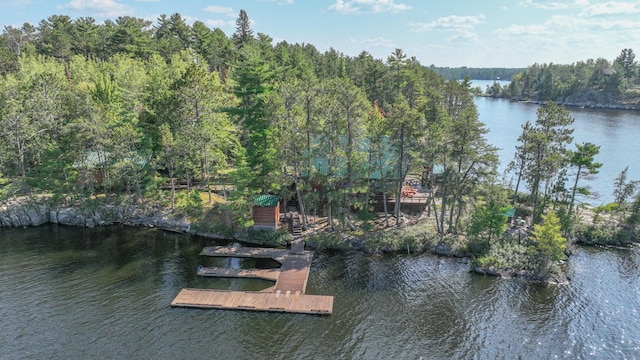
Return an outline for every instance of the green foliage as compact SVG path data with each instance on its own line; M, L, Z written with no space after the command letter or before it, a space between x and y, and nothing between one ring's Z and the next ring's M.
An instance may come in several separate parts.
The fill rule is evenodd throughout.
M625 203L626 203L636 190L640 184L640 182L636 180L627 180L628 166L619 173L614 182L614 189L613 194L615 197L615 203L618 204L618 207L622 208Z
M247 240L252 243L257 244L276 247L279 246L286 246L294 237L286 230L279 230L275 231L265 230L249 230Z
M609 245L617 245L615 246L627 245L635 241L637 236L638 235L629 230L624 228L616 228L594 224L595 225L583 225L578 227L576 233L576 237L578 241L586 244Z
M627 219L626 218L626 223L633 226L640 224L640 194L637 194L631 206L630 213Z
M471 216L471 221L469 227L468 234L470 237L480 239L489 242L494 238L499 237L507 228L507 217L506 213L509 207L499 204L495 201L489 201L488 203L475 209L475 210Z
M499 269L511 269L516 271L529 269L530 259L527 248L525 245L519 243L509 236L505 236L499 241L492 244L490 250L478 257L473 257L471 265L472 267L476 267Z
M530 190L530 197L533 208L534 222L538 222L544 209L550 201L562 201L566 196L565 184L566 180L566 169L570 162L566 146L573 141L573 129L569 127L574 121L567 110L554 102L549 102L538 109L536 121L534 125L527 122L523 127L522 133L518 139L520 143L516 148L516 159L510 168L517 173L519 183L521 179L525 180Z
M588 142L581 144L576 144L577 151L570 151L569 156L571 165L577 168L575 179L569 210L568 217L570 218L572 213L575 201L575 194L578 192L584 195L588 195L588 189L584 188L578 188L578 182L581 176L589 174L597 174L600 167L603 165L594 161L595 156L599 153L600 147Z
M552 261L558 261L564 258L564 251L566 248L567 243L566 239L562 236L560 220L553 211L549 211L548 213L542 216L542 224L536 224L531 234L530 238L532 242L531 253L542 263L547 264Z
M614 202L613 203L609 203L604 205L601 205L595 208L596 211L601 212L606 212L604 213L610 212L608 213L617 211L620 207L618 203Z
M72 19L63 15L50 16L35 27L25 23L19 30L7 26L0 39L0 170L17 189L38 188L68 202L105 195L111 202L138 203L143 196L164 205L169 197L160 189L209 188L219 184L232 189L228 202L220 206L224 225L241 231L252 224L249 199L258 193L285 192L313 211L335 217L346 228L355 215L366 231L372 227L369 200L376 191L398 198L408 169L422 169L424 165L442 164L445 168L440 189L442 196L438 229L442 240L447 232L454 233L485 184L493 181L497 156L484 138L486 130L478 120L469 81L446 81L400 49L395 49L384 62L365 52L352 58L333 49L322 53L310 44L276 43L266 34L253 34L247 13L240 11L235 34L230 37L197 21L190 25L180 14L160 15L154 27L149 20L125 16L98 24L91 18ZM536 68L536 77L521 75L512 83L532 93L534 79L545 97L571 90L556 88L559 68L549 66L543 71ZM433 241L427 232L418 232L369 239L374 248L422 249ZM608 77L607 61L579 66L592 85L603 89L617 86L617 77ZM181 214L197 219L202 216L202 205L195 193L178 192L176 210ZM632 83L633 53L626 50L614 65L624 70L623 80ZM382 185L376 188L360 175L368 168L374 169ZM319 155L328 159L327 172L317 171L311 160ZM561 183L559 170L547 175L539 171L543 182ZM492 239L499 231L498 225L484 230ZM542 158L560 162L559 154L545 153ZM394 211L400 217L400 205Z
M176 197L175 208L178 214L183 215L187 217L192 219L196 219L200 218L203 214L203 206L201 197L199 191L193 190L188 192L182 191L176 193Z
M340 233L334 232L329 233L315 234L304 238L307 244L312 247L319 248L340 250L344 250L348 249L349 245L344 239Z
M618 57L612 62L602 58L579 61L569 65L550 64L533 64L524 71L512 77L509 85L502 93L503 97L515 98L525 100L556 101L579 104L606 103L622 99L625 90L639 83L638 66L632 49L624 49Z
M438 241L438 237L433 228L430 224L423 223L408 227L386 231L380 231L371 233L366 235L364 245L367 250L373 252L384 252L401 251L418 252L423 251L435 245Z
M448 80L459 80L467 77L478 80L497 80L495 79L510 80L515 75L524 71L526 69L520 68L476 68L462 67L458 68L442 67L437 67L432 65L430 68L436 73Z
M7 190L7 186L9 183L9 179L3 177L2 172L0 172L0 200L3 200L5 196L8 192Z

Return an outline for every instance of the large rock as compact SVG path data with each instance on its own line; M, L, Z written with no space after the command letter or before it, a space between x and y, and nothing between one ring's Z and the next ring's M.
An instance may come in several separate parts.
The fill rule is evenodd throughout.
M431 249L434 254L445 256L452 256L452 249L450 246L446 245L436 245Z
M173 217L171 213L165 212L157 208L142 205L134 206L100 205L91 208L83 207L53 207L45 203L37 203L26 199L21 202L17 201L0 204L0 227L15 227L38 226L49 222L62 225L86 227L92 227L117 223L139 226L152 226L168 230L187 233L191 231L191 224L186 220Z
M13 227L36 226L49 222L49 211L47 206L43 204L30 204L26 203L22 204L16 203L10 203L0 207L0 226L5 227Z

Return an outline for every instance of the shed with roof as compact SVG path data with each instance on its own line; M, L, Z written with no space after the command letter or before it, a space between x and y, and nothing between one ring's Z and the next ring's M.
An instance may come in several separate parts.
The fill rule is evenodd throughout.
M254 224L252 229L259 230L276 230L278 226L280 217L280 204L279 197L275 195L259 195L253 198L252 217Z

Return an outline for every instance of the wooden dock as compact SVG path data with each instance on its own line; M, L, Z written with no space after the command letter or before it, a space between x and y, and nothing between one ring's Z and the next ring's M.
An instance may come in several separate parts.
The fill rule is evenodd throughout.
M304 241L300 239L293 242L290 250L286 249L255 248L247 247L223 247L219 246L205 247L199 255L218 257L262 258L270 258L278 262L282 265L279 269L233 269L213 267L198 267L198 275L207 276L250 278L257 278L275 281L275 286L269 288L262 291L237 291L202 289L183 289L172 302L172 306L181 307L252 310L259 311L269 311L312 314L331 314L333 306L333 297L329 296L305 294L313 253L304 249Z
M251 278L268 280L273 281L277 281L280 275L280 269L235 269L216 267L199 267L196 273L200 276L218 277L237 278Z
M201 289L187 289L182 290L171 304L172 306L181 307L246 310L278 312L294 313L315 314L327 315L331 313L333 305L333 296L311 295L298 293L282 292L277 291L272 293L263 292L215 290Z

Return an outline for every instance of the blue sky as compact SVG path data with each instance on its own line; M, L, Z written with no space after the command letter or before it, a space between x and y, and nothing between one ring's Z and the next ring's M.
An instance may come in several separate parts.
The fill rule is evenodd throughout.
M632 48L636 54L640 54L640 1L558 0L322 0L191 0L175 1L163 0L0 0L0 25L21 26L25 21L35 25L41 20L55 14L69 15L72 19L91 16L100 22L106 19L114 20L119 16L133 16L155 21L160 14L179 13L191 23L198 19L213 28L218 27L230 36L235 30L235 19L243 8L251 20L254 33L260 32L271 36L275 43L285 40L290 43L305 43L314 45L321 52L333 48L349 56L355 56L364 50L380 59L385 59L396 48L402 49L407 55L416 57L423 65L485 67L525 67L535 63L550 63L567 64L591 58L603 57L611 61L625 48Z

